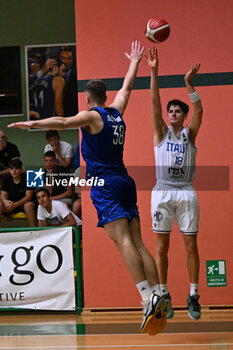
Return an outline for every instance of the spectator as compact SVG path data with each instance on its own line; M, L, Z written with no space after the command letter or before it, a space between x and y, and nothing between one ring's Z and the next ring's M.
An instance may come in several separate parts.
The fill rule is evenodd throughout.
M0 205L0 221L2 216L2 213L6 214L10 214L22 212L26 214L29 226L34 228L36 225L36 216L34 208L34 204L32 201L33 194L33 190L27 189L26 184L26 175L23 171L22 166L22 162L18 159L12 159L9 163L9 169L10 173L5 175L2 182L1 200Z
M60 48L59 57L60 61L65 65L65 80L66 80L63 98L64 116L69 116L78 114L77 88L77 73L75 64L73 48L69 46L64 46Z
M41 187L36 190L36 197L39 204L38 206L37 215L38 223L39 227L54 226L73 226L80 227L82 224L81 220L63 203L59 201L53 200L50 199L50 195L49 191L45 188Z
M48 142L44 149L44 154L48 151L54 151L56 155L56 164L63 167L64 168L69 168L73 166L74 154L74 150L71 144L67 143L69 142L61 141L58 131L54 130L48 130L45 135L46 138Z
M19 158L20 157L20 153L17 146L14 144L8 141L7 142L7 137L5 132L2 130L0 130L0 176L1 176L10 172L9 171L8 165L11 159Z
M72 207L72 197L73 193L72 186L69 185L69 176L65 173L65 169L60 166L56 165L56 157L55 152L51 151L47 151L44 155L45 186L49 191L52 200L58 200L64 202L68 207ZM66 182L65 186L63 182Z

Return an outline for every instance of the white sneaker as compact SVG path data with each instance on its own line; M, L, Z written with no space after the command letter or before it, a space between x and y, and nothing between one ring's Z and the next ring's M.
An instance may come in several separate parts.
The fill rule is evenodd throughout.
M150 327L150 325L154 318L161 318L162 316L161 312L167 312L167 302L164 298L163 296L159 296L153 293L152 293L150 298L149 301L144 303L144 310L143 321L141 325L140 330L142 333L146 333Z

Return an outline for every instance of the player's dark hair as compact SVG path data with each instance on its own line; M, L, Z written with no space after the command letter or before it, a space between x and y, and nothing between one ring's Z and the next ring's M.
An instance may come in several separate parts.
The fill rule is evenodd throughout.
M48 151L44 153L44 158L47 157L51 157L56 158L56 155L54 151Z
M20 159L11 159L9 163L8 162L8 167L12 169L14 168L21 169L22 169L22 163Z
M46 139L48 140L53 137L59 137L59 134L57 130L48 130L45 135Z
M84 90L90 94L92 99L98 103L101 104L105 103L106 99L107 99L106 92L106 85L102 80L94 79L87 82L84 88Z
M43 191L44 192L50 197L50 193L48 189L43 187L40 187L35 190L35 194L36 196L39 192Z
M169 110L172 105L176 105L178 106L182 109L183 113L187 115L189 111L189 106L184 102L178 99L172 99L174 100L170 100L167 105L167 111L169 111Z

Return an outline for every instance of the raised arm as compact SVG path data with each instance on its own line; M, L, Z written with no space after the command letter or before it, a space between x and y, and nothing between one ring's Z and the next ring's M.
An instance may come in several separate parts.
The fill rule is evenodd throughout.
M70 167L71 163L72 163L73 159L72 157L65 157L63 158L60 150L60 146L58 145L56 149L57 149L56 151L53 147L54 152L55 152L60 165L61 166L65 168L66 168Z
M40 120L26 121L13 123L7 126L10 128L11 127L19 128L25 130L31 128L42 129L46 129L61 130L83 126L83 127L87 126L91 126L94 122L95 118L97 112L93 111L80 111L76 116L70 117L53 117Z
M191 70L186 73L185 78L185 82L190 99L191 102L193 106L193 113L190 120L188 127L189 136L192 143L195 144L195 139L199 130L202 121L203 109L201 101L199 96L192 84L192 80L194 76L198 73L200 67L200 63L196 63L192 65Z
M152 49L148 49L148 54L145 53L145 56L151 69L151 81L150 86L152 106L152 126L154 133L154 146L158 146L162 141L166 132L166 130L167 126L162 117L162 110L159 91L158 78L158 55L157 50L154 46Z
M63 116L64 116L63 97L63 91L65 87L65 81L62 77L58 76L55 76L52 83L53 84L54 94L54 103L56 114L56 115Z
M126 107L133 87L137 72L139 63L140 63L144 51L144 47L141 48L140 42L134 41L136 42L132 42L131 47L131 54L125 53L126 56L130 61L129 67L125 77L124 80L122 88L119 90L111 106L117 108L120 112L122 115L124 112Z

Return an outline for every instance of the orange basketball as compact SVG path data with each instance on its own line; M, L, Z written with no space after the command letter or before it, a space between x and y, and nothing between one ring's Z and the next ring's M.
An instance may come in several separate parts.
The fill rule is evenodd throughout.
M148 39L156 43L160 43L164 41L169 37L170 33L170 27L166 20L165 20L161 18L151 18L147 23L145 31L145 34Z

